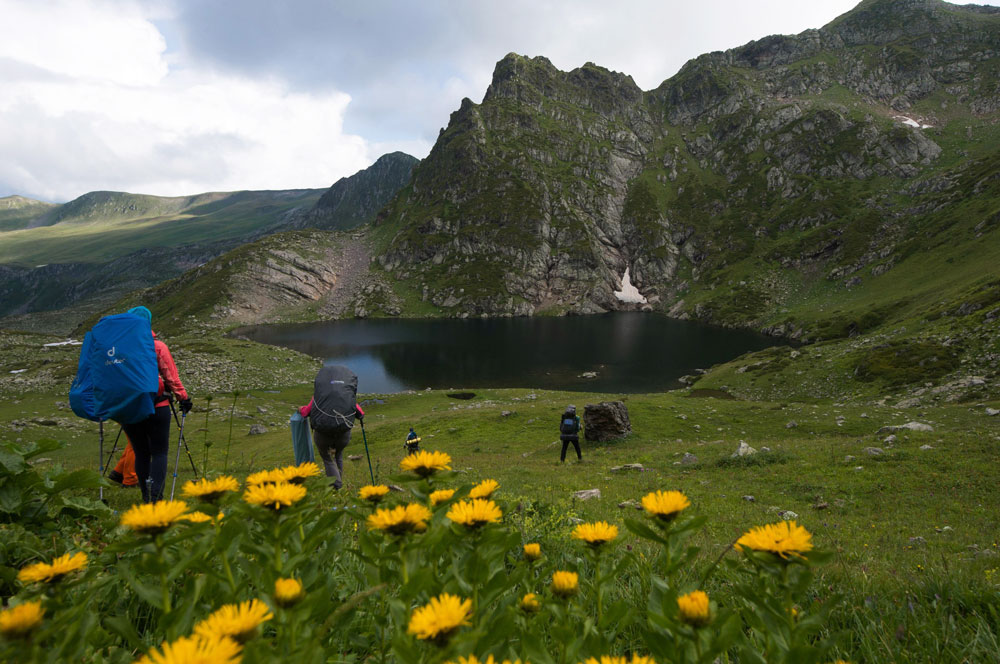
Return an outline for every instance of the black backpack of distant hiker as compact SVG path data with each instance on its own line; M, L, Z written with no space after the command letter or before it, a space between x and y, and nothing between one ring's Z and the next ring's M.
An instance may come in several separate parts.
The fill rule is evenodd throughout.
M351 430L354 425L358 378L350 369L341 365L330 365L322 368L317 375L314 382L313 406L309 415L310 423L313 429L322 433L337 434Z
M560 433L566 435L575 435L578 431L578 424L576 416L569 413L564 413L560 426Z

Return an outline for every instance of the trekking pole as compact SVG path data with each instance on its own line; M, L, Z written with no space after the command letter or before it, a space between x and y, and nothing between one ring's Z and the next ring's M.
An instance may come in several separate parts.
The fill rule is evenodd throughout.
M99 423L99 469L103 479L104 469L103 444L104 440L103 425L103 419ZM99 498L103 503L103 482L99 487Z
M176 484L178 473L178 469L181 446L183 442L183 431L186 417L186 413L182 412L180 420L180 430L177 447L177 451L175 461L175 469L173 475L172 487L171 489L170 500L173 500Z
M190 451L190 449L186 441L186 437L183 436L183 428L177 417L176 411L173 406L173 402L171 400L170 405L171 409L174 416L175 422L181 429L181 433L179 437L179 442L183 440L183 445L196 479L198 479L198 473Z
M365 445L366 455L368 462L372 484L374 485L374 479L368 446L364 428L363 419L361 419L360 422L362 431L363 439Z
M117 447L122 431L122 427L120 425L119 431L116 437L112 450L109 454L103 470L102 471L102 476L104 476L106 470L110 468L110 463L113 458L116 451Z

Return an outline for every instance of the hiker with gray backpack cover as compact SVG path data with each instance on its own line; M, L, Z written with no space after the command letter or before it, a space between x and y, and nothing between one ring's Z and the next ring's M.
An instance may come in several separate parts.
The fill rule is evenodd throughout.
M309 418L317 451L323 462L326 475L333 478L332 486L339 490L343 484L343 451L349 443L355 420L363 421L364 412L356 402L358 378L349 368L341 365L328 365L319 370L314 382L314 393L311 402L298 410L301 415Z

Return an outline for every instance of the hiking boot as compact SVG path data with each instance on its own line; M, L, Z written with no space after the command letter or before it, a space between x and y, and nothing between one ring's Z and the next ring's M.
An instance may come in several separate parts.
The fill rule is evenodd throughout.
M124 487L124 478L123 474L118 472L112 469L108 474L107 478L111 481Z

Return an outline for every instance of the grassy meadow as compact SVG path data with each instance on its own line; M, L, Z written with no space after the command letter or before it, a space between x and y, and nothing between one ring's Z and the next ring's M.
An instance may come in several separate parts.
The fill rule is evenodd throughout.
M694 580L707 570L751 526L777 522L787 510L813 534L816 546L833 554L832 561L819 569L811 591L816 602L842 595L827 628L841 634L843 651L854 661L996 662L1000 646L1000 491L1000 418L985 416L985 404L961 404L903 410L877 405L840 404L827 400L770 402L701 397L689 390L647 395L580 394L518 389L477 391L473 400L450 399L444 391L359 396L366 403L365 431L376 483L392 483L403 454L402 440L411 425L423 439L422 448L448 452L463 483L495 478L508 505L517 505L506 521L550 550L571 550L569 535L576 522L601 520L617 524L637 516L638 499L657 488L682 490L708 524L691 540L702 552L681 575ZM310 397L311 383L289 387L212 395L194 393L195 409L186 420L185 435L196 465L215 475L225 470L240 478L258 470L294 463L287 417ZM32 422L55 411L61 393L26 394L0 404L0 422L22 421L27 424L14 433L4 429L5 443L55 437L67 443L38 464L60 464L71 469L97 466L97 424L81 423L69 429ZM583 441L583 462L577 462L571 445L565 465L559 462L558 418L564 406L620 399L628 405L633 433L620 441L599 444ZM347 505L370 479L361 430L356 429L346 455L362 455L360 460L345 460L346 488L328 498L330 506ZM105 487L109 507L120 512L139 500L139 491ZM915 420L933 426L932 432L898 431L894 444L880 428ZM623 529L618 547L643 553L651 546ZM742 459L731 457L741 439L762 452ZM575 500L572 492L596 488L602 492L599 499ZM177 488L193 475L182 453ZM106 430L105 453L110 451L117 427ZM644 470L615 470L619 465L641 463ZM252 424L262 424L268 432L249 436ZM176 431L171 443L170 474L174 470ZM681 463L684 453L696 455L697 462ZM711 581L719 587L729 584L724 575ZM883 454L869 455L869 447L882 448Z

